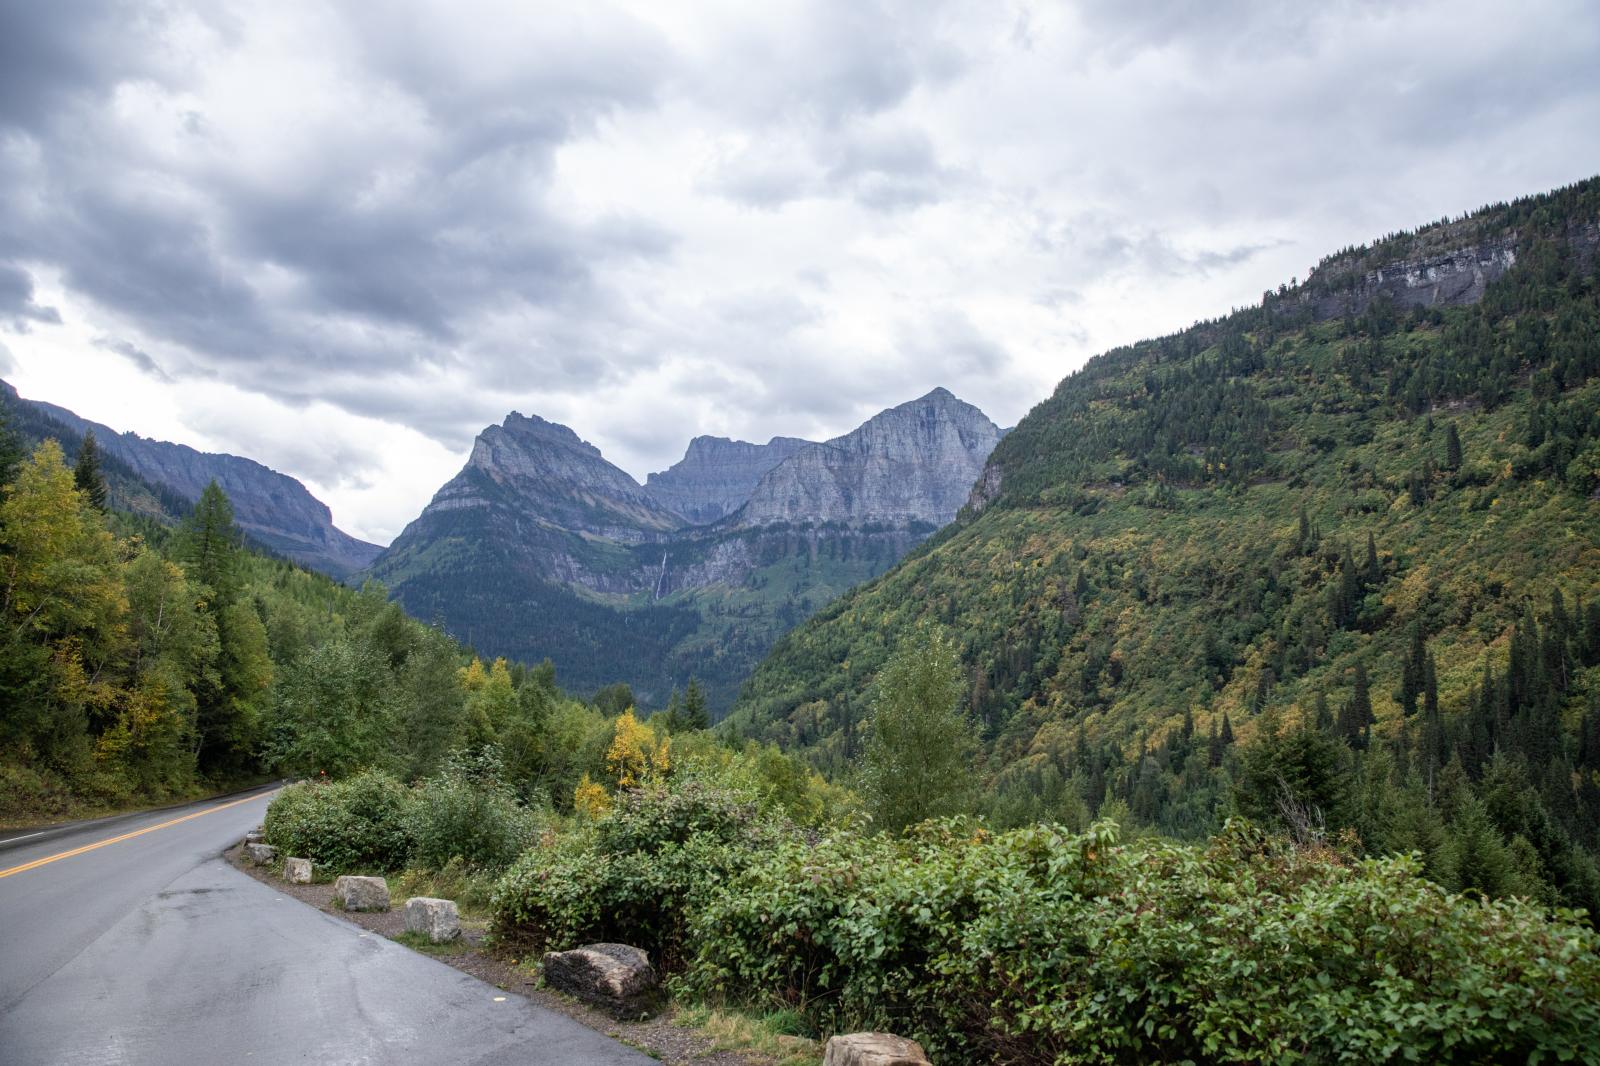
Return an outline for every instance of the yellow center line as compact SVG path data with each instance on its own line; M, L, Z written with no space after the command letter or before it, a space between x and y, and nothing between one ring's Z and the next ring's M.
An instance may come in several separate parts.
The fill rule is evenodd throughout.
M31 870L61 860L73 857L99 848L114 844L223 810L262 798L258 795L233 801L124 834L45 857L0 871L0 879Z

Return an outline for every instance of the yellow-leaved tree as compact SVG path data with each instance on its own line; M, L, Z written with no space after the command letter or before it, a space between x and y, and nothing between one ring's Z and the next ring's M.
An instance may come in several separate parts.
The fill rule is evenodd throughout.
M665 735L658 736L654 728L638 721L631 707L616 719L613 739L606 753L606 768L615 778L619 788L635 788L649 780L665 776L670 769L670 737Z

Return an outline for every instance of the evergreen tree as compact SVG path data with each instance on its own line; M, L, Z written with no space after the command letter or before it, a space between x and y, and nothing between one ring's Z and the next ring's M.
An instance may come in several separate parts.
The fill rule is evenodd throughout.
M683 703L683 719L685 728L692 730L704 730L709 728L711 724L703 690L697 680L691 676L686 687Z
M1350 699L1341 710L1339 722L1339 733L1355 750L1364 750L1368 744L1370 726L1375 720L1371 704L1369 679L1363 664L1357 663L1354 670L1353 691Z
M0 487L11 484L25 456L21 440L13 428L9 406L2 396L0 398Z
M108 509L108 487L103 473L100 450L92 431L85 431L74 466L74 478L75 486L95 509L103 513Z
M1447 424L1445 469L1452 471L1460 470L1463 460L1462 443L1455 422Z
M1404 716L1409 717L1416 713L1418 700L1425 686L1427 666L1427 657L1420 623L1413 622L1409 630L1409 647L1403 665L1401 690L1398 697Z
M238 577L237 568L241 537L235 524L231 501L214 479L204 489L192 512L181 524L178 536L178 554L191 578L209 589L218 604L230 603L237 592Z

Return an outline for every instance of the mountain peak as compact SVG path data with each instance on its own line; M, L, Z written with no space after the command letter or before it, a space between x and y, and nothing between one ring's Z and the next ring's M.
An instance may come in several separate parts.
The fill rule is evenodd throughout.
M778 523L924 523L939 526L955 517L1002 432L981 410L940 387L919 398L878 413L851 432L798 452L765 475L738 516L740 525L757 526Z

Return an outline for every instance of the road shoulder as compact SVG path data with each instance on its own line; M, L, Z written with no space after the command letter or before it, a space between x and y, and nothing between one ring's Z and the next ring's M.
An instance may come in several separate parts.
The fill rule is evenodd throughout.
M518 958L497 951L485 942L485 930L480 923L464 922L461 947L423 953L540 1007L563 1014L587 1027L636 1048L671 1066L770 1066L776 1060L750 1051L721 1049L711 1036L675 1023L675 1009L671 1007L655 1018L641 1022L620 1022L540 986L536 964L531 967ZM344 921L395 941L403 931L402 900L397 900L387 913L346 912L335 904L332 883L301 885L284 882L273 867L256 867L243 857L241 845L234 845L223 856L235 868L283 894Z

